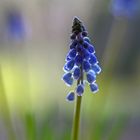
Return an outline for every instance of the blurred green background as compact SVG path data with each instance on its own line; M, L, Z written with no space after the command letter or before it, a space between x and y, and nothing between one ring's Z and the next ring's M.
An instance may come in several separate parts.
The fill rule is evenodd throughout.
M69 89L61 79L63 72L62 68L64 64L65 56L69 49L69 45L70 41L69 36L71 32L72 20L74 16L78 16L85 24L89 33L90 38L95 46L97 56L102 68L102 73L97 77L97 81L100 91L94 96L87 87L82 101L81 124L80 140L140 140L140 81L140 18L139 14L133 18L121 17L114 17L110 11L110 0L79 0L75 1L55 0L32 0L28 1L12 0L1 0L0 3L0 140L70 140L73 115L74 103L68 103L65 98ZM7 24L7 13L13 11L20 12L23 20L24 35L19 37L15 35L11 35L12 31L9 28L9 24Z

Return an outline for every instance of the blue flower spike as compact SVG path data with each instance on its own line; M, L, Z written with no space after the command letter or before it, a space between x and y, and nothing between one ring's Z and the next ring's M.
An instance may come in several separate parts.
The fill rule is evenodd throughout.
M83 96L86 84L90 86L90 88L91 92L95 93L98 91L98 87L96 83L95 83L97 75L98 74L101 72L101 68L100 67L96 56L94 47L91 43L91 41L89 37L88 38L88 33L85 28L85 27L81 21L76 17L73 20L72 33L70 37L71 41L69 48L70 49L66 57L66 63L63 68L64 72L66 72L63 76L63 80L68 86L72 86L74 81L77 81L77 85L74 93L73 91L69 92L66 98L69 101L74 101L75 97L75 93L78 96ZM84 75L86 75L86 79L84 79Z

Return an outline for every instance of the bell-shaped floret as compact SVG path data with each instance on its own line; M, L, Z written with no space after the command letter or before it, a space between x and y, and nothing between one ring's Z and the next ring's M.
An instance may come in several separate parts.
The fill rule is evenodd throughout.
M87 76L87 80L89 83L93 83L96 79L96 75L94 71L90 70L86 75Z
M82 95L84 92L84 85L83 84L79 84L76 89L76 92L78 96L82 96Z
M97 64L95 64L91 66L92 70L97 74L100 74L101 70L100 66Z
M90 83L90 90L94 93L96 93L99 89L98 90L98 85L96 83L92 83L91 85Z
M73 84L73 80L72 75L71 73L67 73L63 75L62 80L67 84L65 85L71 86Z
M75 97L75 93L72 91L68 93L67 98L66 96L67 101L74 101Z

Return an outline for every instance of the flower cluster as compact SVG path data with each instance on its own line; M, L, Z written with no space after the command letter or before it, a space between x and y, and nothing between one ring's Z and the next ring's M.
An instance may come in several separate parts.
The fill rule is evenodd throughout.
M84 87L86 82L87 83L90 85L90 90L94 93L96 93L98 90L98 85L95 83L96 79L96 75L100 73L101 71L101 69L99 65L98 66L98 61L95 55L95 53L94 46L92 45L84 26L80 20L76 17L75 17L73 21L72 31L71 40L70 49L66 57L66 62L63 68L65 72L62 79L63 79L66 84L67 85L71 87L75 79L77 82L77 86L75 90L68 93L67 98L68 101L73 101L75 97L75 92L78 96L82 96L84 92ZM86 78L86 80L84 80L84 75Z
M111 7L112 12L114 16L119 17L117 16L131 17L137 14L139 9L140 3L140 1L138 0L112 0Z

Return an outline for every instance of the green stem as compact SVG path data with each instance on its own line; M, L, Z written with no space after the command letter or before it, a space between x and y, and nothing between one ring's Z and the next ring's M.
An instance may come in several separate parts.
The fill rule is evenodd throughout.
M74 112L73 129L72 127L72 140L78 140L79 133L79 129L80 117L81 108L82 96L77 96L75 109ZM82 85L83 83L83 70L82 65L80 69L81 69L81 77L78 79L77 84L78 86L80 83L80 81Z
M73 129L72 134L72 140L78 140L79 132L79 128L80 118L80 114L81 106L82 96L77 96L76 105L74 115Z

